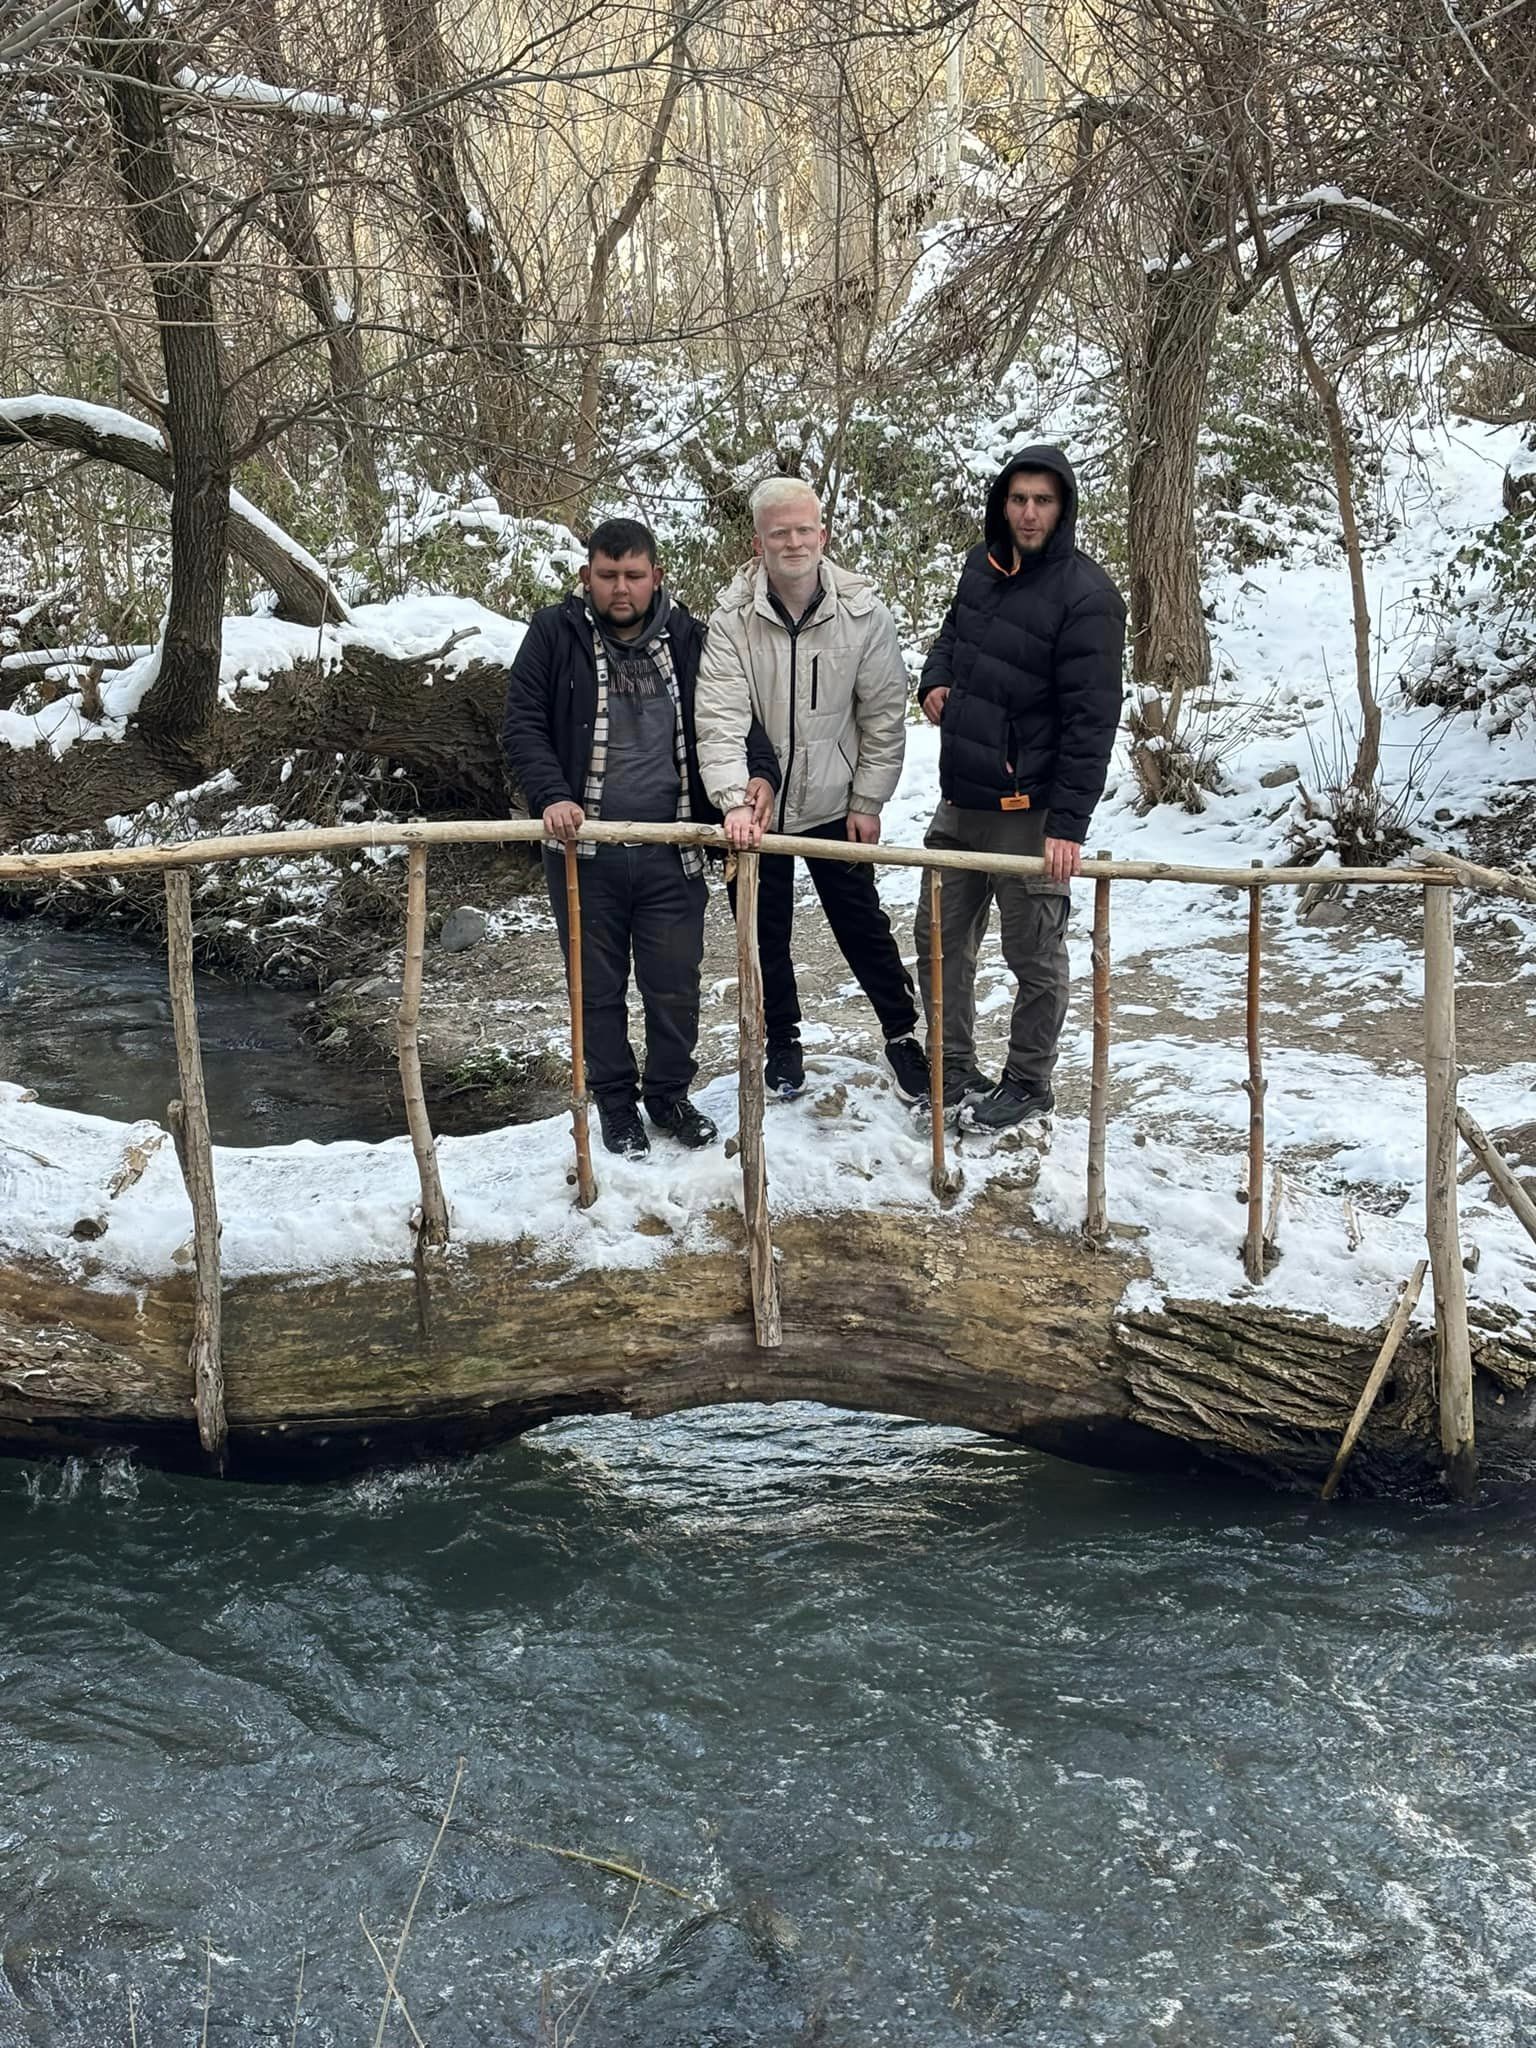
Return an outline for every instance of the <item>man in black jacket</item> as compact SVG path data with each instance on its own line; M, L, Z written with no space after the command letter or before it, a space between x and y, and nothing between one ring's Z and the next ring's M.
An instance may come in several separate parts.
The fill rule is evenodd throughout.
M925 840L927 846L1045 857L1045 874L1018 880L978 872L946 871L942 895L945 1103L982 1129L1001 1130L1054 1109L1051 1080L1069 992L1066 935L1071 877L1080 872L1082 845L1103 787L1120 714L1126 607L1108 575L1074 544L1079 499L1073 470L1060 448L1037 444L1012 457L988 492L983 542L968 555L950 608L924 667L917 694L926 718L941 727L940 802ZM1006 1068L995 1084L977 1069L974 973L994 894L999 904L1003 955L1017 982ZM931 1027L929 898L922 892L916 924L917 955Z
M604 521L591 535L579 592L535 614L511 668L503 728L503 748L514 780L545 827L545 872L563 951L568 950L564 849L587 819L720 822L698 779L693 696L703 636L696 620L664 590L653 534L636 520ZM642 1092L651 1123L692 1149L712 1143L716 1128L687 1097L694 1076L706 892L700 851L672 846L603 846L578 841L586 1070L607 1150L636 1158L650 1145L636 1105ZM766 823L780 779L775 754L759 726L748 736L749 800ZM646 1042L643 1078L628 1040L627 995L631 958L644 1009Z

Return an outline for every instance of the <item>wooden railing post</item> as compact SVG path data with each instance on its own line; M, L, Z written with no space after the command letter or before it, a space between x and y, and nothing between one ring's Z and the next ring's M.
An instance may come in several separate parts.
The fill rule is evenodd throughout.
M189 875L185 869L167 869L165 876L168 974L181 1096L168 1106L168 1119L193 1213L194 1271L193 1329L188 1356L193 1378L195 1411L200 1442L205 1452L222 1471L227 1448L227 1422L221 1348L221 1287L220 1238L209 1119L196 1007Z
M942 901L942 874L938 868L929 869L929 954L928 969L930 988L929 1037L928 1041L932 1159L930 1182L934 1197L942 1202L959 1193L962 1182L959 1172L951 1173L947 1163L944 1130L944 1097L945 1075L943 1040L944 1020Z
M750 849L737 853L735 914L738 954L739 1044L739 1142L750 1283L756 1340L760 1348L779 1348L782 1343L782 1320L768 1209L766 1164L763 1139L765 1031L762 973L757 939L760 854Z
M1451 889L1429 886L1424 890L1426 1138L1426 1230L1434 1289L1441 1445L1448 1483L1458 1498L1469 1499L1476 1490L1477 1474L1473 1409L1473 1375L1457 1208L1457 1106L1454 909Z
M1110 1040L1110 881L1106 876L1095 879L1091 951L1092 995L1092 1054L1086 1195L1085 1234L1092 1239L1103 1239L1108 1232L1105 1160L1107 1128L1108 1065ZM1096 858L1110 860L1112 853L1102 852Z
M571 1065L571 1111L577 1163L577 1206L584 1209L595 1203L598 1191L592 1166L585 1071L582 962L582 932L577 848L569 840L564 847L567 918L567 974L570 1020Z
M1246 1277L1255 1285L1261 1284L1265 1275L1264 1189L1265 1143L1264 1101L1268 1085L1263 1075L1261 1031L1262 889L1255 884L1249 888L1246 984L1246 1026L1248 1075L1243 1085L1250 1103L1247 1182L1248 1214L1243 1257Z
M1360 1434L1385 1381L1418 1301L1426 1271L1426 1261L1420 1260L1402 1289L1396 1309L1345 1432L1321 1492L1321 1499L1326 1502L1333 1498Z
M441 1182L422 1080L418 1031L423 986L428 848L413 843L408 849L406 918L401 991L396 1030L398 1059L404 1105L420 1185L421 1217L418 1243L423 1247L447 1244L450 1232L448 1209Z

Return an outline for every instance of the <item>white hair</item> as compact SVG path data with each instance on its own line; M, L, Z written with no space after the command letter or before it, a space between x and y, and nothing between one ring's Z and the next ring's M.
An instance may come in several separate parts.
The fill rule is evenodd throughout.
M760 530L764 517L769 513L796 501L809 498L816 507L819 516L821 509L819 497L813 487L802 479L784 476L774 476L758 484L751 493L750 508L754 530Z

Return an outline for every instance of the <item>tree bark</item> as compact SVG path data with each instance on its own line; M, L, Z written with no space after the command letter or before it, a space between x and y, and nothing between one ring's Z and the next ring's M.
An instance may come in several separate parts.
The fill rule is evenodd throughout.
M353 303L344 319L337 313L338 297L321 240L310 186L301 178L311 143L300 123L272 122L265 140L276 157L273 233L292 264L302 298L323 341L327 356L334 426L352 530L357 539L373 540L383 523L383 498L367 413L367 376ZM256 0L246 20L260 75L274 85L294 83L283 49L273 0Z
M86 17L92 60L102 75L117 172L125 199L127 230L150 279L165 373L165 424L172 467L171 584L158 678L139 714L145 733L176 747L198 739L211 723L217 703L226 563L224 532L229 513L231 459L212 288L213 273L174 156L164 113L168 69L163 44L129 25L129 17L107 0L94 0Z
M546 480L528 445L532 404L525 330L526 307L494 245L483 212L470 203L460 171L457 132L447 101L449 66L435 0L390 0L381 17L428 245L459 336L470 351L475 409L475 452L500 503L511 512L544 510Z
M227 1284L223 1315L230 1471L238 1475L317 1474L494 1443L559 1415L614 1412L650 1417L717 1402L806 1400L972 1428L1093 1464L1180 1471L1209 1458L1274 1484L1320 1486L1378 1348L1381 1336L1263 1307L1172 1301L1157 1313L1122 1313L1120 1299L1145 1262L1119 1246L1096 1248L1038 1225L1023 1188L992 1188L966 1212L861 1212L775 1219L783 1267L783 1348L756 1348L740 1214L718 1212L709 1251L676 1250L648 1269L555 1270L534 1245L467 1247L433 1279L433 1350L421 1350L412 1273L391 1267L320 1279L290 1274ZM0 1450L33 1455L129 1446L159 1464L194 1464L198 1454L185 1362L191 1286L185 1278L149 1281L133 1293L101 1291L78 1259L75 1270L0 1264ZM1350 1467L1352 1491L1433 1487L1439 1464L1430 1346L1411 1333ZM1488 1470L1526 1472L1532 1453L1536 1340L1508 1330L1479 1337L1479 1438Z

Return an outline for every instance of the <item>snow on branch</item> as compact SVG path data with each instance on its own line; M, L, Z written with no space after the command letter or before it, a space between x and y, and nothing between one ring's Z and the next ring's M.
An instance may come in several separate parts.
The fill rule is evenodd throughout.
M293 87L281 86L241 73L226 75L207 74L184 66L174 74L173 84L189 94L251 111L272 112L300 119L344 126L377 128L393 118L389 108L367 107L330 94Z
M24 444L63 449L125 467L170 492L175 474L168 447L160 428L117 409L59 395L36 393L0 401L0 454ZM280 616L310 626L347 621L348 608L331 586L325 567L280 527L236 491L231 490L227 542L278 594Z

